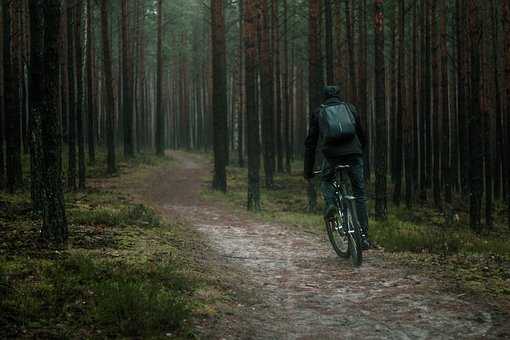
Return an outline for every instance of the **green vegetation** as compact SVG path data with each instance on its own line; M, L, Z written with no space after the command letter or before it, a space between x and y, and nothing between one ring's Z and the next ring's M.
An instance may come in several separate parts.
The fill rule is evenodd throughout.
M170 223L159 216L148 206L133 202L132 198L119 192L91 187L86 192L66 193L66 207L70 228L70 236L67 248L63 250L52 248L39 238L40 219L31 213L29 193L24 192L13 195L0 194L0 310L0 338L24 337L43 338L96 338L113 337L174 338L193 337L193 323L196 318L217 313L211 302L223 297L222 289L213 287L214 275L200 267L190 249L203 249L200 239L191 238L185 225L178 221ZM136 159L126 163L121 163L122 183L140 180L140 174L151 167ZM171 163L170 159L165 158L152 164Z
M504 226L504 208L496 209L496 215L502 223L484 234L475 234L466 223L467 215L460 205L457 211L459 218L451 225L445 225L444 216L430 206L416 205L412 210L392 206L387 221L383 222L370 221L370 235L385 251L384 255L428 270L432 275L447 276L455 285L474 292L487 292L498 295L502 294L510 297L510 291L507 287L510 276L508 270L510 259L510 245L506 240L510 237L510 233ZM258 218L291 226L319 235L325 234L321 213L323 205L321 199L316 213L307 213L306 184L300 173L290 175L280 175L275 178L275 190L262 189L262 211L254 216ZM229 192L225 195L211 191L204 191L203 196L207 199L224 200L235 209L244 209L246 205L246 170L232 167L228 169ZM369 201L369 211L373 211L372 199ZM301 164L295 163L294 168L301 168Z

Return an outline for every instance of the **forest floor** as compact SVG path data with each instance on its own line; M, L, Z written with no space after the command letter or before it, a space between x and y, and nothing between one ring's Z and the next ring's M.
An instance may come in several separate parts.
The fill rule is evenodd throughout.
M265 215L248 213L221 195L207 192L207 181L211 174L210 162L202 155L174 151L170 156L175 160L169 168L158 168L139 186L126 186L126 190L137 195L167 217L183 219L191 226L191 233L198 232L209 246L206 263L221 270L223 279L231 289L238 302L202 324L200 334L219 338L330 339L349 338L455 338L510 337L510 311L507 290L501 299L492 299L487 292L471 290L445 279L439 264L431 260L427 266L403 264L400 258L379 250L367 252L362 268L353 268L349 261L341 260L332 252L323 232L312 232L289 223L281 223ZM508 288L508 268L506 268L506 278L502 284ZM482 285L489 280L482 277Z
M243 205L246 191L245 169L229 168L229 194L210 191L211 167L210 155L172 150L164 160L145 159L140 162L149 164L121 165L121 176L107 177L92 168L88 191L66 194L66 206L70 223L69 247L62 251L45 247L37 241L38 219L30 215L29 194L1 195L0 203L0 338L96 338L113 337L247 339L307 339L382 338L408 339L449 338L510 338L510 267L508 245L496 235L479 237L459 228L445 230L441 227L419 226L420 222L438 219L428 211L411 216L414 224L403 222L408 216L401 211L385 225L372 224L373 236L386 249L367 251L362 268L353 268L349 261L339 259L331 249L322 226L320 214L307 214L303 209L306 201L304 184L299 175L277 177L275 190L262 190L263 212L248 213Z

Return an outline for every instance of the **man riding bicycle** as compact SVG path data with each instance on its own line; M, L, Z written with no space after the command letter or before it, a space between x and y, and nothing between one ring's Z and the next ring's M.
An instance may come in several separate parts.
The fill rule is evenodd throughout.
M323 104L310 115L309 132L305 142L304 175L305 179L310 180L314 177L313 171L317 146L320 136L322 141L322 146L321 150L325 158L322 163L321 182L321 190L324 196L325 206L324 216L326 220L333 218L336 210L335 203L335 189L333 184L335 180L335 168L339 165L349 165L348 171L354 196L356 200L356 207L358 218L362 231L362 248L367 249L372 246L368 238L368 217L364 181L364 173L363 150L366 144L366 138L356 109L353 105L344 102L340 99L338 86L326 86L323 90Z

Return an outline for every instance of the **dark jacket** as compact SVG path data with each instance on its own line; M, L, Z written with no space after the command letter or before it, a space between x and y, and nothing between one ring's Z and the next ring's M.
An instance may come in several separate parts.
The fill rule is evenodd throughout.
M325 143L322 146L321 151L326 159L332 159L352 155L362 155L366 142L366 137L361 124L359 115L355 107L351 104L347 104L354 116L356 123L356 135L352 140L339 142ZM318 142L321 135L319 124L319 120L320 108L318 108L310 115L309 131L305 143L304 174L305 178L312 178L315 159L315 155ZM326 100L323 105L330 106L339 105L343 103L339 97L334 96Z

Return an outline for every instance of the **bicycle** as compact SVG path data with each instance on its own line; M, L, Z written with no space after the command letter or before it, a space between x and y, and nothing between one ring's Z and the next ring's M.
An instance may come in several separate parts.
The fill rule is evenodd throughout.
M348 165L340 165L335 167L335 180L333 183L335 190L335 210L333 214L329 214L325 217L325 221L328 237L334 250L340 257L348 259L350 257L354 266L360 266L362 263L362 236L361 227L358 220L355 201L355 197L348 193L344 179L345 175L344 172L351 167ZM323 171L317 171L313 173L318 176Z

